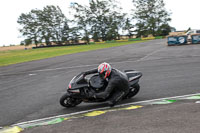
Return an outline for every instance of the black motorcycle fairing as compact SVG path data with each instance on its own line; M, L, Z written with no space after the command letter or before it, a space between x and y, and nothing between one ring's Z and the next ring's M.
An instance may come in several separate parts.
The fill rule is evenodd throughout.
M140 79L142 77L142 73L138 71L132 70L125 70L125 72L129 80L129 83L136 80Z
M84 76L82 75L84 74L80 74L76 76L75 76L71 82L79 84L86 84L87 82Z
M88 86L88 83L84 76L81 74L80 74L76 76L70 81L68 88L69 89L75 89L84 87Z
M132 86L133 86L140 81L138 80L140 79L136 79L136 80L129 81L129 85Z

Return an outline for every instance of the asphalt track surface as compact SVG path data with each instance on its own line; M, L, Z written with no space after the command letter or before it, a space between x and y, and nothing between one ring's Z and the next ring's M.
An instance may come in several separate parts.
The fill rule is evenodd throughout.
M75 118L71 120L66 120L60 123L55 124L51 125L40 126L32 128L28 128L22 131L22 133L69 133L73 132L74 133L199 133L200 128L199 125L200 120L198 116L200 115L199 106L199 100L198 103L193 100L187 100L185 101L181 101L165 105L148 105L140 108L134 109L129 109L114 111L109 111L103 114L96 116L91 116L85 117Z
M200 92L200 45L187 45L170 47L166 46L166 40L154 40L146 42L123 46L74 54L52 58L13 65L5 67L0 67L0 126L5 126L21 122L59 115L108 106L103 103L83 103L74 108L66 109L59 105L59 98L61 97L62 93L66 91L66 87L73 76L80 72L97 67L99 63L106 62L110 63L114 67L121 70L132 69L138 70L142 72L143 76L140 81L141 90L137 96L129 100L120 103L124 103L135 102L160 98L191 94Z

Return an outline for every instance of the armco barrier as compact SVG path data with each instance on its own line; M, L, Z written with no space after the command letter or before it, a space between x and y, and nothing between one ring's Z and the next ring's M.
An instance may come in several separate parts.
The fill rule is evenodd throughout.
M140 41L142 39L140 38L130 38L132 39L128 39L128 41Z
M163 39L163 36L158 36L156 37L152 37L138 38L133 38L121 40L115 40L109 41L97 42L93 42L89 44L99 44L110 43L121 42L134 41L148 40L161 39Z
M73 44L59 45L52 45L42 46L32 47L32 49L45 48L55 47L59 47L72 46L83 45L87 45L87 43L75 43L77 44Z
M163 39L163 36L156 36L155 39Z
M127 39L125 40L116 40L116 42L127 42L129 40Z
M116 40L112 40L110 41L106 41L106 43L112 43L116 42Z
M95 44L95 42L91 42L88 44Z
M154 37L147 37L143 38L140 39L144 40L152 40L156 38Z
M104 41L100 42L95 42L95 44L104 44L106 42Z

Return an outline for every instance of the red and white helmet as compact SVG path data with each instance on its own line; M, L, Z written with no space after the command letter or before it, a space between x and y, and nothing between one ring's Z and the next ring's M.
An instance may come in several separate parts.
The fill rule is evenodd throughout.
M98 72L100 75L101 76L105 77L103 78L105 79L110 75L112 68L113 67L109 66L111 65L105 62L103 63L101 63L98 67Z

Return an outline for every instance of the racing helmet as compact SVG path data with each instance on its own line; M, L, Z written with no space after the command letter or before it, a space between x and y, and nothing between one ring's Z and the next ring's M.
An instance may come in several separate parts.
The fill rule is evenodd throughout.
M101 77L105 79L110 75L112 68L113 67L109 66L111 65L105 62L103 63L101 63L98 67L98 72L100 76Z

